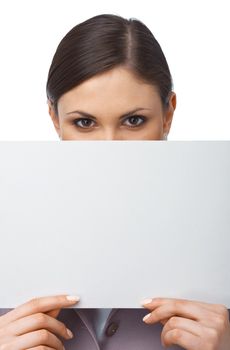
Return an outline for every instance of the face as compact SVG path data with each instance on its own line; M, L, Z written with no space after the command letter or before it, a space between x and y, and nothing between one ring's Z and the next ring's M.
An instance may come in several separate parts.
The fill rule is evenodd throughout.
M163 111L162 105L159 94L154 86L139 80L134 75L129 69L122 67L118 67L97 75L85 81L61 96L58 101L58 115L55 114L54 110L48 100L49 112L55 128L59 136L63 140L160 140L164 139L164 135L169 133L174 111L176 107L176 94L172 92L167 111Z

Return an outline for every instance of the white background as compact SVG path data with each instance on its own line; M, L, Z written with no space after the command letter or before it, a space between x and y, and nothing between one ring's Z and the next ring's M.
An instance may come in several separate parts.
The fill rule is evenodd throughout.
M149 28L159 42L167 59L172 75L174 83L174 90L177 94L177 107L168 140L228 140L230 136L230 121L229 104L230 58L229 40L230 26L228 6L230 1L199 1L168 0L162 1L132 1L105 1L101 0L93 1L51 0L41 1L21 0L1 1L0 10L0 82L0 140L58 140L57 136L48 113L45 90L47 75L51 61L57 46L65 34L75 25L93 16L104 13L118 14L127 18L134 17L144 22Z

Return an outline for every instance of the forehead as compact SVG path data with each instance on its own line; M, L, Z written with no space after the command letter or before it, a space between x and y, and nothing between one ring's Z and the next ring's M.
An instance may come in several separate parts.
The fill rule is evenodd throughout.
M103 109L108 112L108 110L121 110L133 107L146 107L155 109L159 108L161 103L159 94L157 90L153 85L145 83L139 79L128 69L121 67L117 67L106 72L98 74L82 83L61 96L58 104L60 113L62 111L66 113L76 109L76 107L81 108L90 113L95 114L98 112L103 113Z

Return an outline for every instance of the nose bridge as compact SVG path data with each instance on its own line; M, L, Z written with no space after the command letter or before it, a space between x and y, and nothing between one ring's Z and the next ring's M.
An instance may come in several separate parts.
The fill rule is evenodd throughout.
M112 127L108 127L104 129L103 134L102 136L104 140L117 140L121 138L119 138L119 134L118 131L114 128Z

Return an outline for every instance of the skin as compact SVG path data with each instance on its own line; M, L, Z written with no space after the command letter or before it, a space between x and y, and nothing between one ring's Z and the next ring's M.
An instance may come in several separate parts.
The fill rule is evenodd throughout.
M170 129L174 111L176 107L176 96L173 92L170 97L168 109L164 111L156 88L137 79L129 70L120 67L92 78L61 96L58 102L58 115L55 114L53 107L48 100L49 113L60 139L65 140L162 140L164 134L168 134ZM202 302L169 298L156 298L142 301L141 305L147 309L149 317L142 321L148 324L162 323L161 341L163 346L178 345L188 350L230 350L230 326L227 308L220 304L210 304ZM60 309L72 306L78 301L70 301L66 299L66 295L57 295L32 299L10 311L0 317L0 349L29 350L63 350L63 345L61 339L71 339L73 335L64 324L57 319ZM83 127L77 127L73 120L84 117L78 114L66 114L75 110L79 110L95 115L94 122L80 123ZM141 118L119 118L124 114L138 107L147 108L131 115L142 115L148 121L139 126Z
M165 298L152 298L140 303L150 311L142 320L147 324L153 324L160 321L164 326L161 333L161 342L164 347L168 347L174 345L178 345L187 350L226 350L230 349L230 326L228 310L225 305L219 304L211 304L202 302L183 299Z
M167 347L176 344L187 350L229 350L230 342L230 327L227 308L223 305L219 304L210 304L201 302L182 299L164 298L154 298L140 303L151 312L145 316L145 322L150 325L160 321L164 325L161 335L161 341L163 346ZM29 350L63 350L63 345L60 337L68 340L74 336L67 328L64 323L56 319L61 309L73 306L77 301L67 299L65 295L50 296L34 298L10 311L0 317L0 349Z
M117 67L109 71L101 73L87 80L61 96L58 101L58 116L55 112L49 100L47 101L49 108L49 113L55 128L61 140L162 140L164 134L168 135L171 125L174 111L176 107L176 94L172 91L167 110L163 110L160 96L155 86L148 84L136 78L132 72L127 68L121 67ZM85 117L78 113L69 113L78 110L94 115L95 119ZM128 117L121 117L137 108L145 108L132 114ZM76 122L79 117L84 120ZM145 122L143 123L141 118L145 118Z
M63 350L63 345L59 337L66 339L71 339L73 336L72 332L68 330L64 323L56 319L62 307L63 309L73 305L78 301L74 300L68 300L66 295L55 295L46 297L34 298L10 311L0 317L0 349L5 350L11 349L18 350Z

